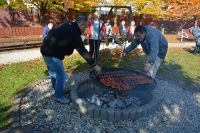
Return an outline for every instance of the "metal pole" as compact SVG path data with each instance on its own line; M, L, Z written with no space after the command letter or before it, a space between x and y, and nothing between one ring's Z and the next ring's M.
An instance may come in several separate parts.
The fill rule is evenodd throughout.
M101 8L100 6L99 13L99 19L98 17L99 21L98 32L98 36L97 45L95 42L95 63L98 63L98 59L100 46L101 41L100 41L101 27L101 19L100 21L101 15Z

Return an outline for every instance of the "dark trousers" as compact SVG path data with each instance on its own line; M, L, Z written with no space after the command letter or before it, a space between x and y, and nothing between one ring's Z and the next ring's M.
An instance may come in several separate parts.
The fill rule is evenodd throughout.
M95 59L95 63L98 58L100 45L100 41L98 45L98 40L89 39L89 53L91 57Z
M124 42L120 40L117 36L118 35L112 34L112 39L114 39L114 41L117 45L118 44L120 45Z
M109 44L109 39L110 35L108 34L106 34L105 38L106 44L107 47Z

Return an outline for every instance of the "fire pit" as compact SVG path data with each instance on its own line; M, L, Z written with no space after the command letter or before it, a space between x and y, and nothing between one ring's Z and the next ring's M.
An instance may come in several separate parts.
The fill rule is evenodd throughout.
M104 68L102 74L97 75L94 71L90 73L90 78L80 83L77 87L72 89L71 94L72 101L75 103L82 114L87 114L94 118L98 118L110 120L121 120L130 119L134 120L142 116L148 115L154 112L157 107L159 101L156 96L153 95L153 91L156 86L156 81L153 79L139 72L131 70L120 68Z

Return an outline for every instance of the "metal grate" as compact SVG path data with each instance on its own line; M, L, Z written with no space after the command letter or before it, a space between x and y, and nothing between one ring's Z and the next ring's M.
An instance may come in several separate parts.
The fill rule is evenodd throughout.
M149 77L145 76L147 75L142 75L138 73L134 72L133 72L126 70L112 71L113 70L109 71L105 71L100 74L98 74L94 71L93 70L90 74L90 77L94 78L100 81L103 85L108 87L109 88L121 91L124 91L133 89L137 86L139 85L150 84L154 83L154 80Z

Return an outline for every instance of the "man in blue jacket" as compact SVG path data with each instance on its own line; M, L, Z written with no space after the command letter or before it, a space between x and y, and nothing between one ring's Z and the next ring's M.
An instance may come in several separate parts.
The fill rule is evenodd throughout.
M44 38L42 45L40 50L48 69L48 70L51 80L53 88L55 91L55 101L64 104L66 104L70 101L64 96L64 92L65 84L67 79L67 75L63 64L63 60L66 55L71 55L73 52L75 48L81 56L86 60L88 64L90 64L92 68L98 72L98 73L101 72L101 67L95 63L91 56L90 57L89 53L84 46L83 42L81 38L82 33L86 27L87 25L87 17L78 17L75 22L68 22L61 24L49 31L48 35Z
M135 49L140 43L144 52L148 57L146 62L144 66L144 69L147 75L153 78L155 78L157 71L160 66L160 65L164 60L167 53L168 45L168 43L166 39L161 33L160 31L150 26L141 26L143 25L136 27L135 31L134 32L135 39L125 50L123 54L123 55L127 55L128 53L134 49Z

